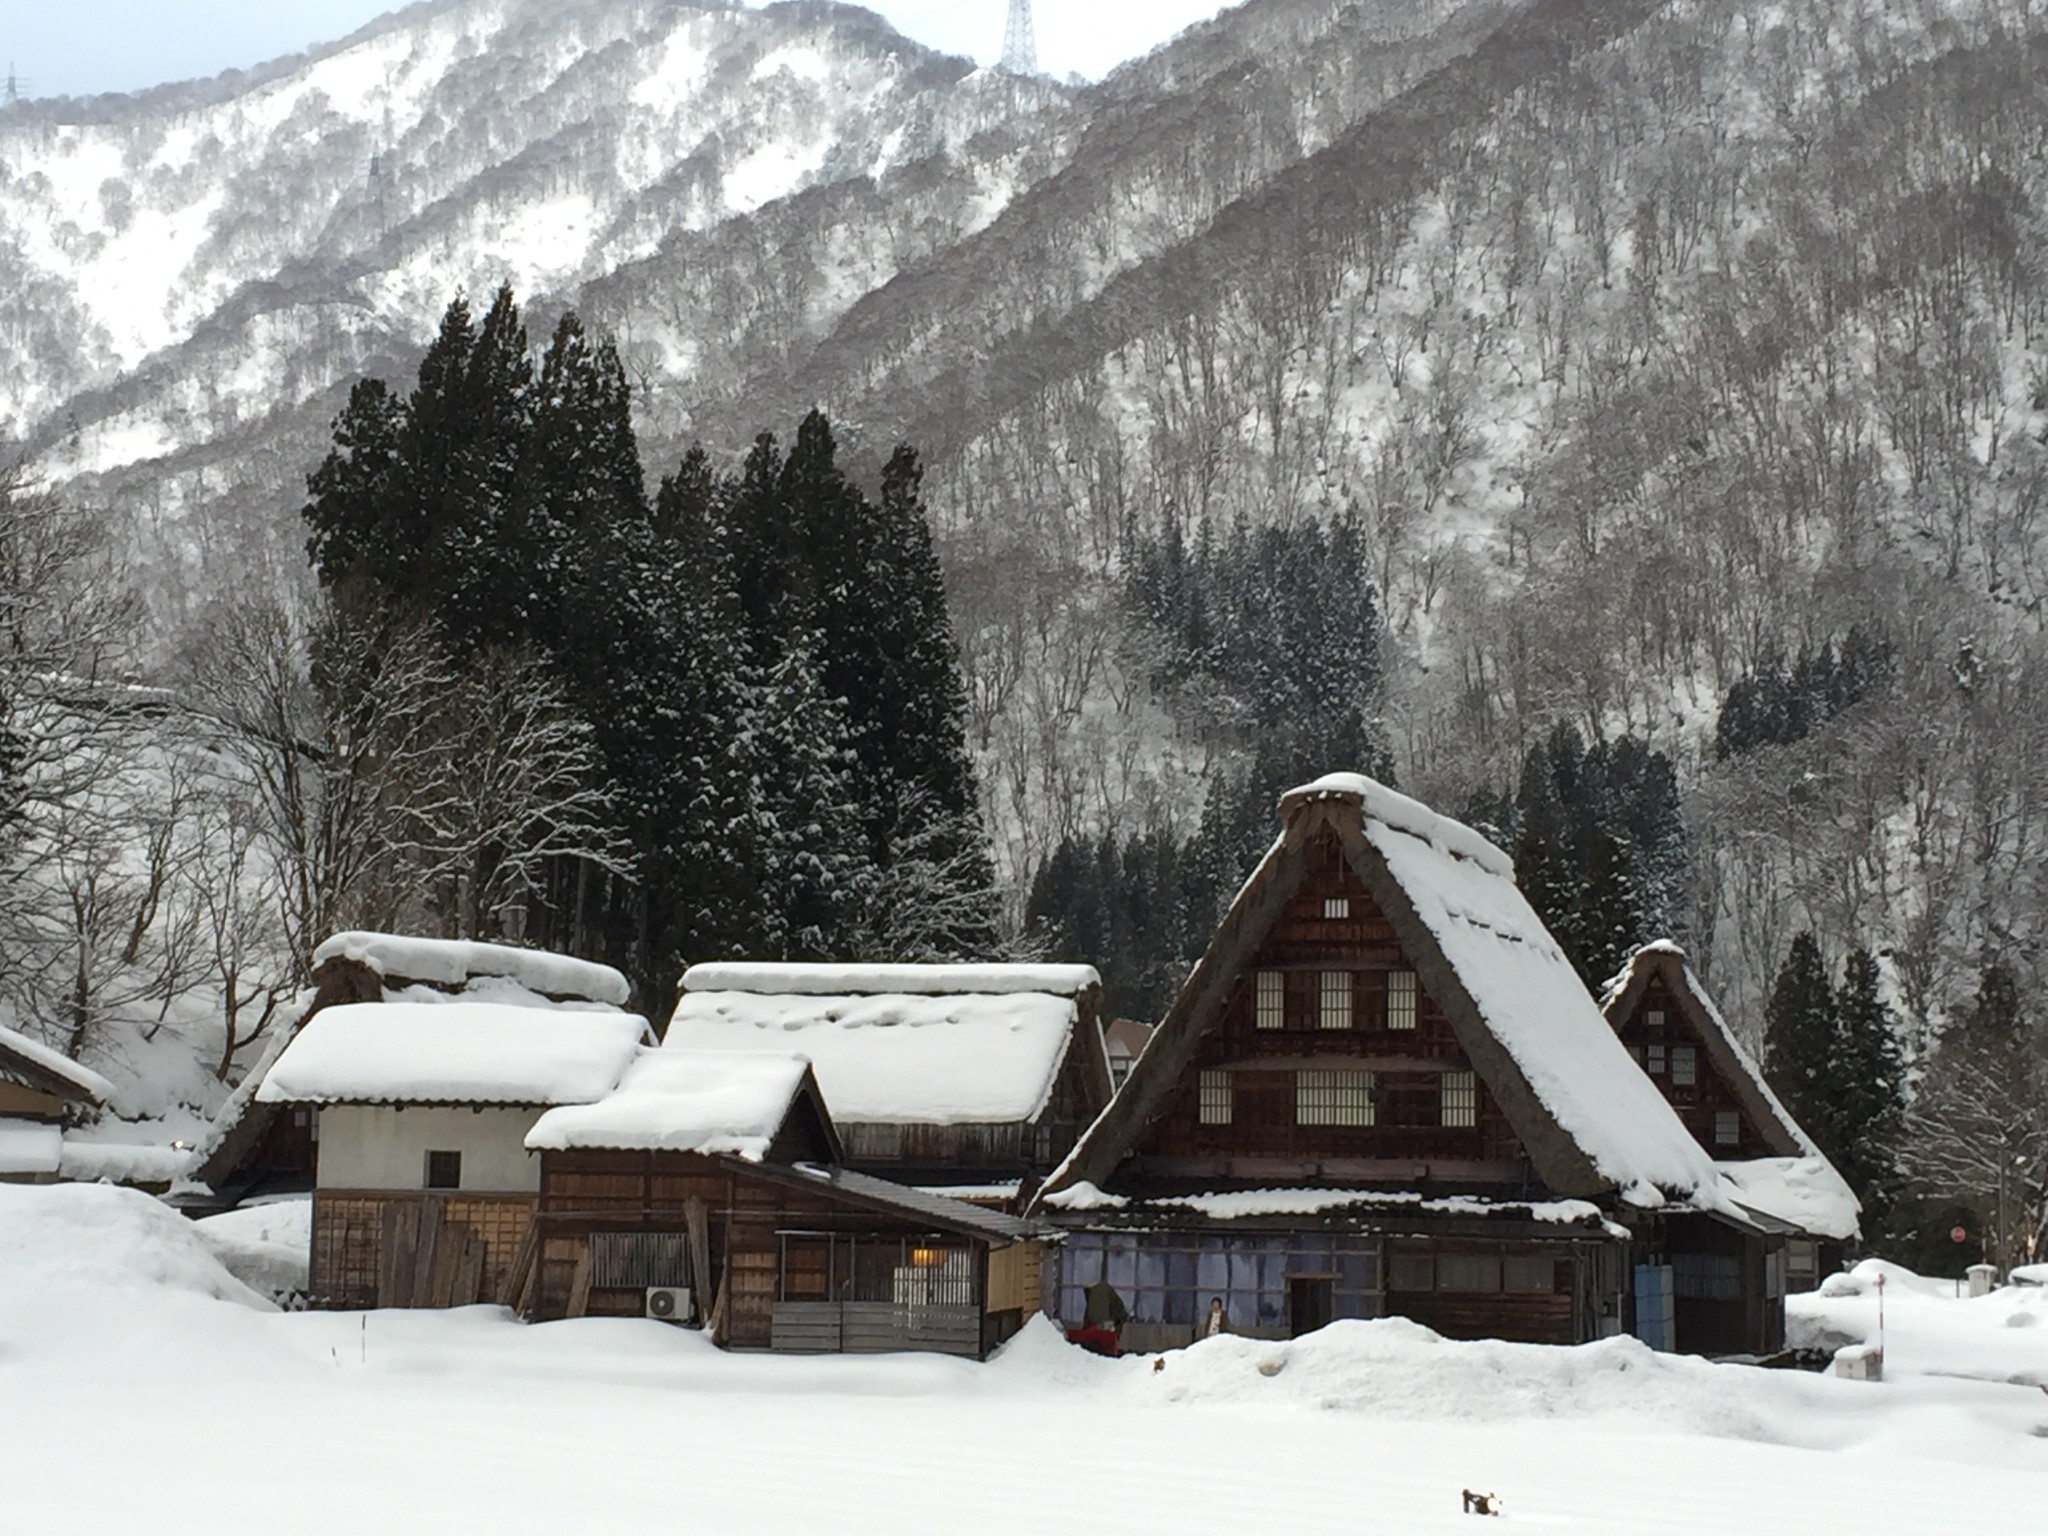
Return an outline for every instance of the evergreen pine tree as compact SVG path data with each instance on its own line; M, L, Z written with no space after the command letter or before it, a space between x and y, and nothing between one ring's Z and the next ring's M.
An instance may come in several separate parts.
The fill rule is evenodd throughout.
M1849 1129L1844 1123L1837 1094L1839 1078L1835 1054L1840 1033L1837 1021L1838 1000L1813 933L1803 932L1796 938L1776 978L1766 1008L1764 1070L1766 1078L1791 1114L1831 1159L1845 1158L1850 1146Z
M1835 1132L1841 1151L1837 1166L1864 1204L1866 1231L1881 1232L1901 1189L1906 1110L1905 1067L1894 1016L1882 997L1880 971L1874 956L1860 947L1848 956L1836 1005L1837 1035L1830 1096L1835 1103Z

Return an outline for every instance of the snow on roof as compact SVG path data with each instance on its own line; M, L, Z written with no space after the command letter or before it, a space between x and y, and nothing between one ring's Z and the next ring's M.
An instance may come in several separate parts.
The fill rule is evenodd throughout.
M714 962L691 967L682 979L684 992L727 992L810 997L1008 995L1035 993L1071 998L1100 985L1100 976L1093 967L1077 965L961 964L909 965L857 965Z
M1515 882L1512 860L1479 834L1361 776L1335 775L1289 794L1286 803L1340 797L1357 800L1363 807L1362 831L1437 942L1487 1026L1560 1127L1574 1139L1601 1175L1640 1200L1653 1190L1674 1191L1717 1206L1724 1202L1714 1166L1655 1087L1628 1055L1575 970Z
M1045 1196L1045 1205L1066 1212L1190 1212L1218 1221L1331 1214L1349 1210L1410 1211L1420 1214L1515 1219L1570 1226L1598 1225L1612 1234L1627 1237L1627 1230L1606 1222L1601 1210L1591 1202L1572 1200L1540 1202L1491 1201L1467 1196L1427 1197L1418 1192L1389 1192L1323 1188L1269 1188L1162 1197L1140 1202L1107 1193L1089 1182Z
M1850 1240L1860 1232L1860 1202L1829 1160L1817 1153L1800 1158L1768 1158L1723 1162L1717 1165L1737 1204L1817 1237Z
M492 1003L386 1003L333 1006L314 1015L270 1069L257 1093L258 1102L368 1103L579 1104L595 1102L614 1088L650 1034L644 1020L629 1014L524 1008Z
M697 1052L794 1052L810 1058L826 1102L837 1122L947 1125L1026 1122L1038 1118L1049 1102L1074 1034L1079 1009L1071 996L1029 991L956 995L765 993L691 989L682 994L668 1036L669 1047ZM697 967L685 983L703 971L724 980L730 967Z
M478 977L495 977L509 980L549 998L579 998L623 1009L631 996L630 984L620 972L602 965L548 952L481 943L429 939L350 931L331 938L315 952L315 968L340 958L362 964L381 977L459 987Z
M58 1173L62 1154L62 1132L59 1126L19 1120L0 1118L0 1177L40 1177Z
M527 1139L528 1149L555 1151L578 1149L652 1150L734 1156L760 1163L781 1130L810 1069L807 1059L793 1054L690 1051L664 1048L642 1054L629 1068L616 1091L598 1102L554 1109L542 1116Z
M113 1086L106 1078L48 1047L12 1029L0 1027L0 1076L7 1072L11 1055L22 1067L60 1081L76 1091L77 1095L98 1104L106 1104L114 1094Z

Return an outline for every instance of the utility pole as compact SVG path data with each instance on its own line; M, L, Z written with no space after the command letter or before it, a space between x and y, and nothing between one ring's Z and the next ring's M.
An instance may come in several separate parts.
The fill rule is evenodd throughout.
M1032 0L1010 0L1008 24L1000 67L1004 72L1021 77L1034 77L1039 74Z

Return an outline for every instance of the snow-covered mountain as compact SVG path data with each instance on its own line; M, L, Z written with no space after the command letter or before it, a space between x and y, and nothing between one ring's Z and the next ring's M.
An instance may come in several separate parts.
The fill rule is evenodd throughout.
M0 423L46 450L45 470L59 476L116 471L230 437L364 369L404 357L458 286L486 290L508 280L526 296L562 295L657 252L667 240L745 218L777 200L855 178L882 178L1058 104L1058 89L975 71L901 38L870 12L829 4L785 4L758 11L664 0L435 0L390 17L329 48L255 72L128 98L23 105L0 121ZM1008 189L991 183L983 194L998 207Z

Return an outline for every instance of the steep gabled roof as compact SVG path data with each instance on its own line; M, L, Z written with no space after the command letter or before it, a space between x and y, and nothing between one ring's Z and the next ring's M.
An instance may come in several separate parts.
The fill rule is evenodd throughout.
M1717 1208L1728 1205L1715 1166L1621 1046L1580 979L1519 890L1510 859L1480 835L1362 776L1344 773L1296 790L1282 800L1283 833L1240 894L1120 1093L1048 1184L1049 1192L1086 1182L1104 1185L1168 1105L1207 1032L1219 1020L1234 982L1305 879L1311 847L1324 835L1336 838L1350 868L1387 919L1426 990L1446 1014L1468 1059L1493 1093L1545 1184L1559 1196L1584 1198L1616 1192L1648 1206L1669 1198Z
M112 1097L113 1086L99 1074L24 1035L7 1028L0 1028L0 1079L8 1079L34 1090L48 1094L68 1104L102 1106Z
M1068 966L820 966L720 964L694 966L686 975L666 1040L697 1052L795 1052L810 1059L828 1103L841 1123L940 1125L1027 1123L1045 1114L1068 1062L1080 1052L1094 1109L1107 1102L1111 1088L1107 1059L1095 1016L1101 983L1092 968Z
M828 1161L837 1162L843 1153L809 1062L799 1055L700 1052L670 1045L642 1054L627 1071L617 1090L596 1103L558 1108L541 1117L527 1138L528 1149L543 1151L602 1150L679 1152L732 1157L754 1163L785 1155L785 1137L793 1119L810 1121L798 1128Z
M1707 1059L1766 1143L1771 1157L1718 1164L1740 1203L1820 1237L1851 1239L1860 1231L1860 1203L1837 1171L1771 1089L1754 1057L1746 1050L1693 970L1684 949L1665 940L1645 946L1609 985L1601 1002L1606 1017L1617 1035L1632 1018L1652 981L1661 978L1707 1055Z
M1601 1003L1605 1016L1617 1034L1629 1023L1651 981L1661 977L1705 1050L1709 1062L1740 1103L1746 1118L1756 1126L1773 1156L1790 1158L1816 1153L1817 1149L1769 1087L1755 1059L1745 1050L1693 972L1684 950L1666 940L1639 949L1622 974L1610 983Z

